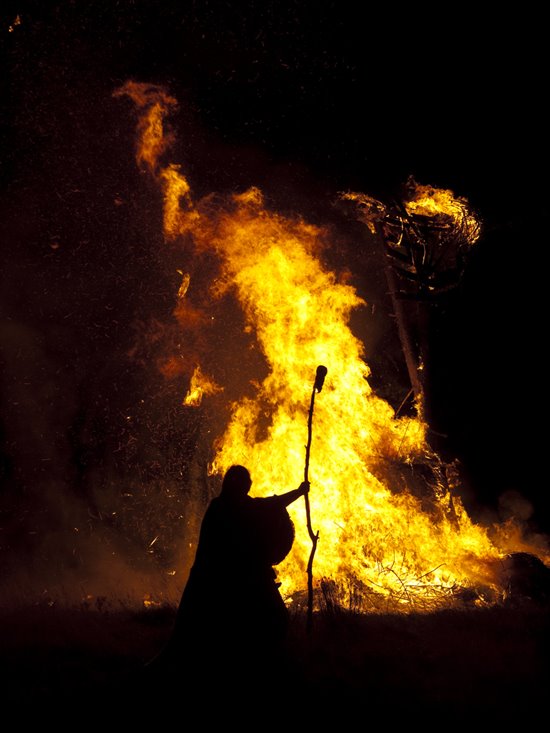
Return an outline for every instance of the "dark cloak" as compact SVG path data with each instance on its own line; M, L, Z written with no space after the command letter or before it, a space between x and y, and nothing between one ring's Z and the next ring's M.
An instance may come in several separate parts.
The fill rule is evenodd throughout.
M280 593L273 566L282 561L291 549L294 538L294 528L283 497L253 498L249 496L227 496L223 494L212 500L203 518L195 559L178 609L174 638L176 645L184 645L188 652L204 655L231 654L254 650L258 652L280 644L286 635L288 620L288 612Z

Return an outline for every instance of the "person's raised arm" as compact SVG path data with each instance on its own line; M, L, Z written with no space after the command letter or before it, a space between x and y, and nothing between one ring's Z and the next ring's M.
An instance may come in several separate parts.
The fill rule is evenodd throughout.
M282 503L283 506L287 506L293 502L300 497L309 492L309 482L303 481L298 488L277 496L278 501Z

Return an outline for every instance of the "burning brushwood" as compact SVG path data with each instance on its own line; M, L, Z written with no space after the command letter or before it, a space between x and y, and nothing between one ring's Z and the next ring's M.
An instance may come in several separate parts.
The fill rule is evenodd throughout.
M404 281L400 283L399 298L430 299L458 284L463 273L469 251L480 237L481 223L465 199L456 196L450 191L419 184L409 177L402 197L386 204L361 193L344 193L342 198L355 202L360 212L360 217L368 226L371 232L380 234L385 244L387 254L396 272ZM413 287L406 287L407 282L412 283Z
M429 361L426 328L431 305L436 304L444 294L458 285L464 272L469 252L481 235L481 222L465 199L454 195L452 191L421 185L410 177L401 196L385 203L363 193L349 192L341 195L342 200L353 202L357 208L358 218L366 224L370 232L378 236L383 243L388 264L385 272L401 344L413 392L419 404L424 401L426 380L422 378L422 372ZM413 301L414 309L405 305L406 301Z

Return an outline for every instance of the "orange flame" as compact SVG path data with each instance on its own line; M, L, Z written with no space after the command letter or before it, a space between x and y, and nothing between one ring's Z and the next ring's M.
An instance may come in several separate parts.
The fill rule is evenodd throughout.
M139 145L137 152L137 159L138 165L148 167L152 172L156 173L159 158L170 146L174 139L172 135L165 132L163 122L168 113L177 106L177 100L166 93L164 89L158 86L128 81L114 93L114 97L128 95L139 109L143 109L138 124Z
M186 406L197 406L201 404L204 395L212 395L223 390L223 388L218 385L212 380L203 374L199 366L197 366L192 375L190 387L184 399L182 404Z
M363 346L349 326L351 312L366 305L355 289L323 265L321 257L329 233L298 218L285 217L267 209L257 187L214 203L210 197L194 203L189 184L177 166L160 167L158 156L168 148L159 122L175 101L156 88L128 83L119 93L129 94L150 121L139 123L138 163L145 160L160 182L164 195L164 229L167 240L190 234L198 251L215 251L222 265L222 278L211 285L212 299L232 290L241 305L248 328L254 332L270 371L263 382L254 384L255 394L234 404L232 418L216 444L212 472L223 473L233 462L248 466L253 479L252 495L268 495L297 487L303 475L308 403L318 363L328 367L326 385L316 401L310 469L312 521L320 536L315 563L315 577L329 578L407 605L442 592L447 597L455 586L498 589L493 564L504 553L491 542L486 531L472 522L456 496L451 499L441 486L437 489L429 513L411 491L403 490L403 483L418 481L421 466L437 460L426 442L426 426L421 418L397 417L390 405L375 394L368 382L370 371L363 359ZM297 530L293 551L279 568L282 590L288 599L305 587L305 570L310 548L303 506L298 502L289 508ZM409 205L418 212L434 206L454 206L444 194L420 191ZM196 368L185 405L218 390ZM167 107L158 108L163 98Z
M480 222L471 210L467 201L462 197L456 197L453 192L447 189L437 189L433 187L420 184L415 181L411 181L410 196L404 203L407 213L433 217L443 216L451 220L457 229L461 230L468 244L473 245L479 238L481 231Z
M190 276L188 273L184 273L179 269L178 272L182 277L182 281L178 290L177 295L179 299L184 298L186 294L190 284Z

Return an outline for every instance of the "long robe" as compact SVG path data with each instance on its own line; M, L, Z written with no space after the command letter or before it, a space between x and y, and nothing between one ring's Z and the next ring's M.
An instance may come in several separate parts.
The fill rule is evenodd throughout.
M290 550L294 537L294 529L282 497L252 498L247 495L236 498L222 495L212 500L203 518L195 559L178 610L174 638L175 643L197 660L251 654L259 655L268 654L283 641L287 630L288 612L280 594L273 565L281 561Z

